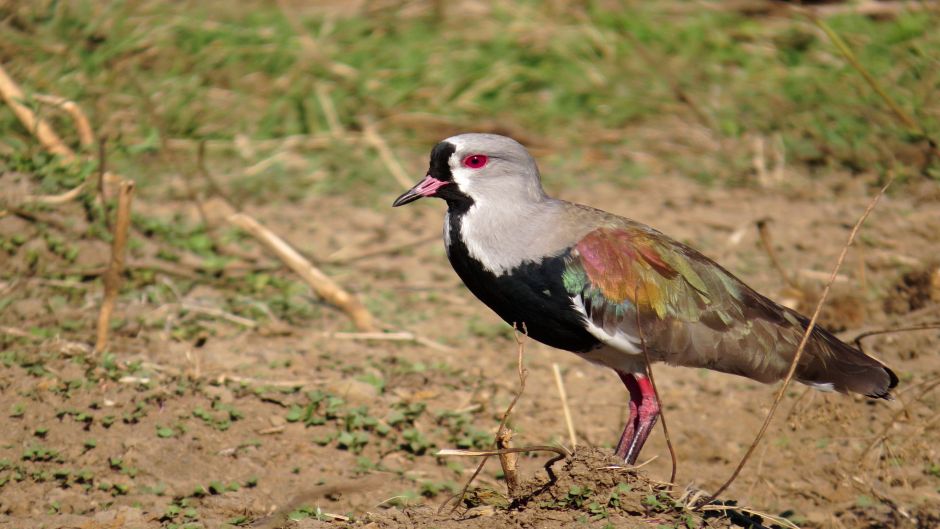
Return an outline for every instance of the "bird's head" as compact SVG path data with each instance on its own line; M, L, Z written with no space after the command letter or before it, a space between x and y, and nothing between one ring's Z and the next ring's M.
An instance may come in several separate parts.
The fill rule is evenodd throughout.
M451 205L493 202L503 199L519 201L541 199L545 196L541 186L539 174L535 161L523 146L511 138L492 134L468 133L451 137L437 144L431 152L429 169L423 180L395 200L393 207L404 205L424 197L436 197L444 199Z

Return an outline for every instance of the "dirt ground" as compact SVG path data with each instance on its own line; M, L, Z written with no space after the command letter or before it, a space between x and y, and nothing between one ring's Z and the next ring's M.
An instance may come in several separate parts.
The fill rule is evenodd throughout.
M298 323L270 318L260 325L221 310L238 295L223 281L200 282L159 271L149 287L120 299L110 356L95 359L88 346L101 295L93 277L48 280L35 270L58 259L37 237L37 222L13 215L0 218L0 231L8 238L22 233L23 246L0 255L3 269L16 271L0 285L3 299L0 382L0 527L217 527L261 523L307 527L686 527L784 523L766 515L781 516L801 527L840 528L896 527L923 528L940 526L940 332L932 330L867 338L866 349L889 364L902 378L893 402L822 393L798 385L790 389L766 438L724 499L742 508L732 517L686 509L690 496L717 488L729 475L754 436L772 401L774 387L719 373L656 366L655 372L679 464L675 490L668 494L669 457L661 430L655 432L641 457L652 459L638 471L619 468L609 455L625 415L625 390L610 372L533 342L526 343L527 387L511 418L515 446L569 443L551 364L561 366L579 444L574 459L552 465L558 481L549 485L542 466L554 454L534 451L519 460L525 490L511 504L494 458L456 511L437 509L472 473L477 459L434 456L440 447L489 448L501 414L517 390L516 345L508 329L462 287L446 261L439 239L443 204L429 202L398 210L360 207L345 199L319 197L286 208L276 204L249 210L310 255L329 256L400 244L402 249L356 259L328 269L336 280L356 290L371 307L432 342L346 339L350 326L341 314L303 293L300 301L317 307L317 316ZM642 220L700 248L765 293L809 312L853 223L868 202L873 189L850 177L820 182L796 176L764 189L708 187L675 177L649 178L626 187L594 181L564 196ZM922 324L940 319L940 280L934 264L940 252L940 197L927 185L884 196L849 255L822 319L849 338L864 330ZM781 265L800 287L786 287L759 244L754 222L765 218ZM141 204L142 214L197 216L188 202ZM66 239L79 206L66 205L43 219ZM104 264L107 247L82 241L75 262L88 266ZM177 332L196 320L201 324L195 334ZM267 517L281 508L295 521Z

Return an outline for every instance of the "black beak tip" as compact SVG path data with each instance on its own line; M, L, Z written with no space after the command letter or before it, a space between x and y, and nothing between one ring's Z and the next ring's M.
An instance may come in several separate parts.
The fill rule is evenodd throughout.
M400 196L393 202L392 207L397 207L405 205L415 201L423 197L421 194L415 193L411 190L408 191Z

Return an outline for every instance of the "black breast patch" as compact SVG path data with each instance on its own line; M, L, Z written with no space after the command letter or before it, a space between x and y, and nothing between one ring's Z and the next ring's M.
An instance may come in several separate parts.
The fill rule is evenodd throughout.
M572 306L571 299L562 282L565 254L545 259L539 263L527 262L505 274L497 276L483 267L482 263L471 256L460 235L460 223L463 212L451 207L450 216L450 244L448 256L454 269L471 292L511 325L515 324L521 330L524 325L529 337L552 347L574 352L586 352L602 344L585 329L581 314Z

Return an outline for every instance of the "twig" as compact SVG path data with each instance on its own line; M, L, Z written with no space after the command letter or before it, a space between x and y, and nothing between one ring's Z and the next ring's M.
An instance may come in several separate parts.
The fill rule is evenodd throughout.
M496 440L493 445L497 447L493 454L485 455L483 459L466 483L460 492L447 498L438 508L438 514L451 501L455 502L451 512L457 509L463 500L472 483L482 470L490 455L499 455L500 450L498 446L500 436L503 435L510 413L524 392L526 379L528 373L524 366L523 360L525 348L525 344L524 337L528 335L524 322L522 328L523 337L521 338L517 327L514 323L514 334L517 344L517 370L520 382L520 386L519 390L505 411L503 415L496 434ZM507 448L504 450L513 451L524 451L520 449Z
M504 413L496 435L496 447L502 449L510 449L509 443L513 433L506 425L512 410L524 392L528 373L524 365L525 338L520 336L514 325L514 336L517 342L517 370L520 386L516 395ZM511 451L499 454L500 463L507 482L508 495L513 498L518 486L518 478L516 474L516 457Z
M81 146L87 148L93 145L95 141L93 132L89 121L79 106L74 102L60 96L44 94L33 94L33 97L36 101L59 108L69 114L73 121L79 138L79 142Z
M128 232L131 220L130 211L134 188L134 182L129 180L123 180L120 185L118 195L118 203L111 250L111 256L108 267L103 279L105 291L98 319L95 352L100 353L106 349L107 345L111 317L120 287L125 259Z
M103 135L98 142L98 169L96 173L97 177L96 185L103 214L104 223L108 231L113 231L113 228L110 216L108 214L108 205L105 186L105 177L107 169L107 160L106 139Z
M316 83L314 87L315 94L323 112L328 127L332 136L338 139L343 139L345 131L340 121L335 107L330 96L328 89L321 83Z
M373 474L362 479L342 481L338 483L318 486L299 493L274 513L253 525L257 529L277 529L289 526L290 522L288 516L291 512L307 503L314 502L329 495L374 489L380 487L387 478Z
M671 491L674 485L678 466L676 453L669 434L664 409L653 374L651 362L644 334L642 328L640 318L640 305L637 303L635 313L637 330L640 341L645 363L645 369L651 385L658 405L660 409L660 420L663 427L664 436L671 459L671 475L668 483ZM640 299L635 291L633 299Z
M575 431L569 406L566 391L558 363L553 363L552 366L555 382L561 401L563 413L571 445L573 450L577 448L577 441Z
M773 246L771 234L769 228L770 219L763 218L756 221L756 225L758 232L760 241L763 248L769 257L773 266L786 284L790 287L799 290L798 286L785 270L782 265Z
M454 348L417 335L411 332L405 331L399 331L397 332L332 332L324 333L324 336L335 339L354 340L397 341L412 341L433 349L445 352L454 352Z
M406 249L429 242L440 240L440 233L419 238L406 242L383 245L352 254L344 255L342 249L320 262L331 264L345 264L350 262L386 254L396 254Z
M940 329L940 322L936 323L926 324L921 325L905 327L882 329L864 332L855 337L853 341L856 346L861 350L864 350L860 341L869 337L886 334L924 330Z
M249 328L254 328L258 327L257 321L230 313L216 307L207 307L199 305L187 303L179 303L178 308L191 312L208 316L222 319L241 326Z
M712 501L725 491L735 480L760 442L768 428L778 406L795 374L796 369L815 327L823 305L826 300L837 275L856 236L862 225L879 201L894 180L894 174L871 200L863 213L857 221L841 251L830 277L824 288L808 325L798 346L782 384L776 394L772 404L758 433L748 449L727 481L718 488L711 496L708 501Z
M502 431L497 433L496 441L496 445L500 452L498 455L505 479L509 497L514 498L518 490L519 482L517 468L518 455L511 450L511 442L513 431L509 428L504 428Z
M556 453L564 457L570 457L572 454L563 447L552 446L548 445L536 445L501 449L482 450L454 449L445 448L438 451L434 456L452 456L475 457L489 457L507 454L523 453L537 451L548 451Z
M377 151L381 159L398 183L404 187L410 188L414 183L408 175L384 140L378 132L375 124L371 119L366 117L361 119L363 130L363 139Z
M246 214L242 213L236 213L228 217L229 222L252 235L277 256L312 287L315 293L321 298L343 311L353 322L356 327L363 331L372 331L376 329L373 317L357 298L343 289L321 271L314 266L281 238Z
M197 149L196 168L197 172L207 183L211 191L223 199L228 204L232 204L236 211L241 209L239 205L233 201L231 196L228 195L211 174L205 161L206 146L207 140L200 140Z
M0 64L0 95L11 108L26 129L38 139L43 148L52 153L59 155L68 160L75 159L75 154L62 140L50 125L43 119L38 116L28 107L21 103L28 100L24 93L14 80L9 76L4 68Z
M27 106L22 103L28 99L19 86L0 64L0 96L11 108L24 127L35 137L46 151L59 156L66 162L70 163L80 161L73 150L66 145L47 121L39 117ZM87 119L75 103L56 96L46 96L35 95L36 100L44 98L48 101L68 102L64 107L76 120L76 127L79 131L80 140L84 146L88 137L95 138ZM80 196L88 182L82 182L72 189L57 195L26 195L22 201L56 205L69 202ZM102 179L111 182L120 182L122 179L116 175L105 172ZM78 124L81 118L83 124Z

